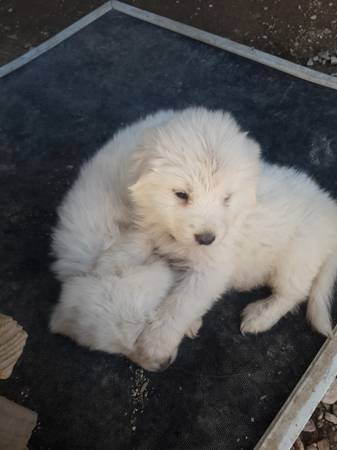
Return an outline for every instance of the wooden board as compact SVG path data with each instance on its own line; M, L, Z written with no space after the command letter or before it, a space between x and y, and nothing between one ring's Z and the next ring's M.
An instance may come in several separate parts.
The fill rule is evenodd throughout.
M30 438L31 434L37 423L37 413L36 413L9 400L4 397L0 396L0 450L21 450L25 449Z

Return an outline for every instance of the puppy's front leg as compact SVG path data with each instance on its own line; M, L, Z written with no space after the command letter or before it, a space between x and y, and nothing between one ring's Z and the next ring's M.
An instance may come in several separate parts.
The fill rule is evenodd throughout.
M135 352L129 357L134 361L146 369L152 371L163 370L173 362L177 354L178 347L184 335L194 322L202 317L224 291L226 284L226 275L213 267L212 270L193 270L189 271L158 309L155 320L146 326L144 330L138 338Z

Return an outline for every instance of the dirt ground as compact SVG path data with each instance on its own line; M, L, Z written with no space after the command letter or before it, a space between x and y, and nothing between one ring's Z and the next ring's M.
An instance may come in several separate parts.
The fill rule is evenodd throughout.
M72 0L68 1L64 0L0 0L0 66L16 58L30 49L40 44L77 20L90 12L105 2L105 0Z
M126 0L125 2L213 33L227 37L233 40L330 74L337 74L337 0L172 0L168 2L153 0ZM92 10L103 4L105 0L89 0L85 2L80 0L0 0L0 65L8 62L33 47L39 44Z

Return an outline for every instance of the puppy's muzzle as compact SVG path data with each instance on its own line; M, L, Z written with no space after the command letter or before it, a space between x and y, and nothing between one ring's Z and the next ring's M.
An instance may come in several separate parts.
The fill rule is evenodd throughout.
M202 233L196 234L194 235L196 242L201 245L210 245L214 241L216 237L214 233L207 231Z

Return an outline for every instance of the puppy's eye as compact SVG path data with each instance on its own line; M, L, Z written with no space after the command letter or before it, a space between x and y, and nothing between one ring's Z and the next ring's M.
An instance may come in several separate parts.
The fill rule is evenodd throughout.
M224 198L224 202L226 206L229 202L232 196L233 195L229 194Z
M179 192L175 192L175 195L179 198L186 201L190 198L189 197L187 193L183 191L177 191Z

